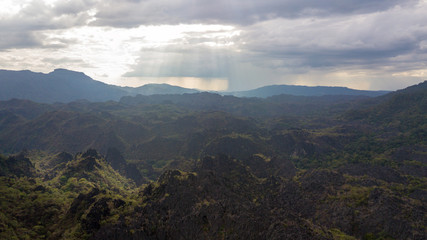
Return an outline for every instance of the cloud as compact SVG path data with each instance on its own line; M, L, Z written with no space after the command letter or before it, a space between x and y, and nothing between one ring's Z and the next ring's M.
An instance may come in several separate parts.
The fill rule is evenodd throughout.
M0 12L0 34L1 38L0 43L0 49L26 48L39 47L64 47L59 44L55 45L45 45L45 36L42 31L58 29L68 29L86 25L93 18L90 14L90 9L94 6L95 2L91 0L75 0L57 1L55 5L51 5L41 0L34 0L14 5L15 10L12 14L7 12ZM2 7L11 8L12 4Z
M187 24L195 23L212 24L250 25L257 22L273 19L280 18L323 17L328 17L338 15L348 15L377 12L386 10L394 7L398 5L403 6L416 4L419 1L413 0L407 0L403 2L399 0L346 0L348 1L336 0L313 1L307 0L265 0L261 1L257 0L247 0L243 1L231 0L215 0L217 1L205 0L194 1L186 0L161 0L127 1L107 0L100 3L97 7L96 20L93 24L104 26L125 27L135 27L140 25Z
M229 79L229 88L236 89L258 87L266 84L285 83L293 84L297 83L335 85L345 85L357 88L372 87L386 89L399 87L398 82L402 82L402 76L416 80L411 76L426 68L427 57L425 40L427 36L427 26L418 23L427 22L427 4L398 6L382 4L371 10L362 9L365 13L346 15L344 10L329 17L276 18L255 23L251 25L236 27L239 31L239 35L225 40L233 43L231 47L213 49L199 43L207 42L211 40L203 33L189 35L166 47L141 51L141 55L131 70L123 76L128 77L173 77L217 77ZM348 82L353 78L357 83ZM372 10L386 9L378 12ZM374 6L364 2L366 6ZM418 74L419 78L426 75Z
M261 22L247 27L242 31L241 38L245 39L246 43L243 47L248 51L254 53L260 65L278 67L324 68L354 66L352 67L374 68L408 61L404 58L399 58L400 56L413 55L422 56L422 43L427 36L427 26L418 23L427 22L427 4L415 8L403 8L397 7L383 12L364 14L351 17L344 16L316 19L311 18L291 19L277 19Z
M40 0L34 0L23 6L16 14L3 16L0 23L1 31L34 31L39 30L60 29L69 28L86 25L92 18L88 11L95 5L89 1L82 1L84 0L76 1L61 1L56 5L51 6Z
M180 25L173 28L173 32L168 26L148 28L139 28L136 32L143 34L136 38L129 41L140 43L141 47L139 52L139 56L131 67L131 70L122 76L126 77L164 77L217 78L226 78L232 65L233 58L238 50L235 45L239 38L240 31L232 27L217 25L204 26L202 25Z
M53 12L57 15L77 15L81 13L81 12L85 12L91 9L96 6L96 1L94 0L65 0L61 1L58 1L56 5L52 8Z
M74 65L83 66L88 68L94 66L91 66L86 63L81 59L65 57L58 58L52 57L47 57L42 59L43 62L54 65L54 66L67 65Z
M192 47L177 45L159 49L144 50L141 57L137 60L137 64L132 67L133 71L124 74L124 77L188 77L211 78L222 78L227 77L230 64L230 59L229 52L225 49L213 49L206 46Z
M7 49L14 48L25 48L41 46L42 44L41 42L33 33L29 32L1 32L0 30L0 51Z
M390 89L399 86L398 82L409 83L405 79L415 82L427 77L427 24L427 2L423 0L325 0L321 1L311 0L219 0L215 1L201 0L37 0L14 1L5 0L0 3L0 50L3 56L0 68L10 66L14 68L31 67L39 71L49 72L58 65L91 74L106 82L119 84L124 79L156 79L183 84L196 83L201 86L209 86L209 81L215 82L215 87L228 85L233 90L280 83L323 84L354 86L357 81L363 88L381 88L390 83Z

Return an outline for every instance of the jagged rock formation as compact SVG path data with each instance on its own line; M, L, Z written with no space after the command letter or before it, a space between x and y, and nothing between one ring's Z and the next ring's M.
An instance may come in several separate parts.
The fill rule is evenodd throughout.
M404 239L423 239L425 232L421 226L425 218L425 205L383 189L380 183L369 188L359 185L359 177L351 176L346 177L342 172L327 170L315 170L303 173L295 178L270 177L265 179L256 178L247 167L237 160L222 155L214 158L210 157L205 158L195 172L184 172L173 170L165 172L158 181L147 186L140 194L139 204L127 219L123 218L116 223L102 227L95 235L97 239L269 239L334 239L339 236L363 238L371 236ZM406 218L407 214L412 214L410 220ZM380 217L385 214L386 218Z
M145 182L141 174L138 170L136 165L134 164L128 164L125 160L124 158L119 151L115 148L109 148L105 159L114 169L124 176L133 180L134 180L137 185L140 185Z
M0 176L13 176L22 177L24 176L31 177L35 176L35 171L34 166L26 156L25 158L25 152L23 152L19 154L14 156L10 156L7 158L0 157Z

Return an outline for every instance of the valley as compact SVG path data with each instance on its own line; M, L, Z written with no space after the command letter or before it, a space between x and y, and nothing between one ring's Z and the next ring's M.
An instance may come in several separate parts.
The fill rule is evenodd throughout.
M28 100L13 99L0 102L0 173L1 195L0 238L9 239L276 239L426 239L427 151L427 81L417 85L379 96L345 95L299 96L282 94L263 98L245 98L204 92L126 96L114 101L93 101L81 100L62 103L40 103Z

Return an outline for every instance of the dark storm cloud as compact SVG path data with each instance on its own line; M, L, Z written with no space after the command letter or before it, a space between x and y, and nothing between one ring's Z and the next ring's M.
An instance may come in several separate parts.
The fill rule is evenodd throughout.
M422 42L427 38L427 26L419 23L427 22L426 7L422 8L392 9L386 12L365 14L350 18L342 16L320 19L277 19L263 22L246 27L241 37L247 42L243 47L246 51L253 52L256 56L257 61L267 66L277 67L277 64L269 64L274 61L283 67L294 67L298 66L306 68L336 67L350 65L371 69L380 66L395 65L417 56L423 58Z
M322 17L329 17L335 15L347 15L383 11L397 6L410 5L418 2L415 0L409 0L405 1L395 0L326 0L322 1L302 0L262 0L264 1L254 0L239 1L233 0L218 0L214 1L208 0L191 1L187 0L178 0L174 1L164 0L128 1L103 1L98 5L97 20L92 24L122 27L134 27L142 24L147 25L191 23L218 24L247 25L270 19L279 18Z
M9 31L34 31L38 30L61 29L69 28L86 25L89 19L91 18L86 11L94 4L89 1L61 1L56 5L52 7L41 1L32 1L16 14L5 18L0 23L0 31L4 32Z

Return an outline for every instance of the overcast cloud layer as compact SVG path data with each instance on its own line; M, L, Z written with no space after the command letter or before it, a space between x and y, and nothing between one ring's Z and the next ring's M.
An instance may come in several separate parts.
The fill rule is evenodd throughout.
M81 0L1 0L0 5L0 69L27 70L49 72L56 68L65 68L83 72L95 79L114 84L139 86L150 82L159 83L163 82L188 87L215 90L241 90L274 84L331 85L362 89L376 89L393 90L412 85L427 79L427 0L421 0L250 0L241 1L231 0Z

